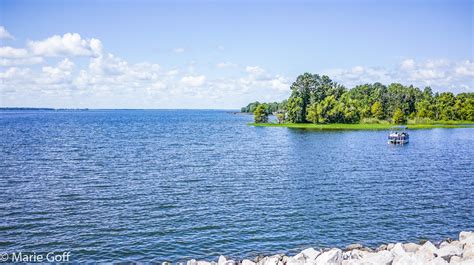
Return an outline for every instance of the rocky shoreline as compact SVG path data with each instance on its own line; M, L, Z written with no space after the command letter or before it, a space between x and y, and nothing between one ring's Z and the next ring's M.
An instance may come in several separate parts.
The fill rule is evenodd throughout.
M217 262L200 261L192 260L188 261L186 265L296 265L302 265L306 264L317 265L327 264L336 265L404 265L421 264L440 265L445 264L474 265L474 232L465 232L460 232L458 240L448 239L443 241L438 244L434 244L428 241L418 243L396 243L384 244L375 249L368 248L358 244L352 244L343 249L334 248L328 249L319 249L309 248L302 251L294 256L287 256L282 254L278 254L270 256L260 256L253 260L245 259L240 261L230 260L223 256L220 256Z

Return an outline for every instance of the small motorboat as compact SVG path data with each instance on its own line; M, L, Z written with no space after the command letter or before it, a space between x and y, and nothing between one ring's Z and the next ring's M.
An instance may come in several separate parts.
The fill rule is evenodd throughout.
M405 144L409 142L409 135L406 131L406 126L394 126L390 128L390 133L388 137L388 143L391 144Z

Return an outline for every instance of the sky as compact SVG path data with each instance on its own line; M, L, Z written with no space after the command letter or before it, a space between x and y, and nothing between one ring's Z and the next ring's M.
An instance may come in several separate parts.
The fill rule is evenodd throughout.
M291 84L299 74L307 72L326 75L349 88L361 84L377 82L388 84L395 82L420 87L431 86L434 91L474 92L473 1L448 0L444 1L369 1L365 0L345 1L153 1L138 0L55 1L0 0L0 107L109 108L161 108L237 109L254 101L281 101L289 96Z

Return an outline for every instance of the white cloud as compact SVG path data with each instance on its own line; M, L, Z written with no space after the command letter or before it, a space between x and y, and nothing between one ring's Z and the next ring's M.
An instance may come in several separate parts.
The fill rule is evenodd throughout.
M186 52L185 51L185 49L180 47L176 48L175 48L172 50L173 52L178 54Z
M44 40L27 42L27 48L0 47L0 65L5 67L0 70L0 77L2 100L1 104L5 106L41 106L64 107L115 108L237 108L254 101L280 101L288 97L290 93L289 87L294 78L272 73L256 65L243 67L230 62L214 63L217 68L236 68L232 75L217 77L204 73L197 62L190 62L170 68L164 68L155 63L147 62L134 63L123 59L116 55L102 51L102 43L96 39L82 39L78 33L69 33L62 36L53 36ZM430 85L437 90L449 90L457 92L473 90L474 63L470 60L455 62L444 60L434 60L416 61L412 59L407 59L391 68L360 65L343 69L331 69L323 72L350 88L358 84L372 82L413 84L419 86ZM41 64L30 68L24 65ZM88 62L76 56L85 56Z
M14 37L6 30L4 26L0 26L0 39L14 39Z
M0 66L9 66L26 65L30 65L42 63L44 61L42 57L34 56L30 55L28 51L28 50L21 48L15 48L7 46L2 46L4 47L0 47Z
M38 84L39 83L43 85L48 84L69 84L72 79L72 71L75 64L66 58L58 63L55 67L47 66L42 67L42 74L38 80Z
M290 86L290 81L289 79L282 76L277 75L275 78L270 80L271 87L283 92L286 91L288 91Z
M224 51L225 49L225 47L221 45L218 45L217 48L219 51Z
M0 66L11 66L26 65L30 65L39 64L44 62L44 59L41 57L28 57L30 58L26 58L10 59L0 58Z
M412 59L406 59L401 62L400 67L403 70L412 70L415 66L415 61Z
M34 55L43 56L53 57L68 56L99 56L102 52L102 45L99 39L83 39L79 34L75 33L67 33L62 36L56 35L41 41L29 41L28 46Z
M265 72L265 70L258 66L247 66L245 69L247 73L254 75L263 75Z
M184 76L180 81L180 82L183 86L196 87L201 86L205 83L206 79L207 78L203 75L197 75L195 76Z
M6 46L2 46L1 48L0 46L0 57L5 58L24 58L28 57L28 51L25 49L20 49Z
M416 61L413 59L404 59L395 68L373 67L354 67L350 69L329 69L322 72L328 75L335 80L345 85L350 88L360 84L378 82L388 84L396 82L408 85L412 84L419 87L430 86L439 91L452 91L456 92L467 91L474 91L474 63L469 60L456 62L440 59L434 59L422 61Z
M5 80L11 80L15 78L26 77L30 73L30 69L28 68L11 67L4 72L2 73L0 73L0 78L4 79Z

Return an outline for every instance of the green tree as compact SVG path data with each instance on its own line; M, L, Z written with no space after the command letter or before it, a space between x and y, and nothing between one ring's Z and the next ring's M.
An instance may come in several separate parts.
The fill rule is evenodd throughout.
M303 101L303 99L299 97L290 97L287 103L287 117L290 122L295 123L299 123L304 122Z
M286 112L286 120L293 123L311 122L316 123L352 123L359 122L361 118L369 118L386 119L396 117L404 117L396 120L406 121L407 116L411 119L417 118L428 118L434 120L474 120L474 93L462 93L455 95L449 92L439 93L434 93L430 87L426 87L422 90L416 87L393 83L388 86L378 83L359 85L349 90L331 80L328 76L305 73L296 78L295 82L290 86L291 94L288 100L280 102L263 103L267 113L273 113ZM257 106L262 104L258 102L254 102L242 108L242 112L254 112Z
M395 110L393 117L393 123L396 124L402 124L406 123L406 118L404 112L399 108Z
M254 119L255 123L267 123L268 121L268 115L267 110L266 110L264 105L263 104L256 106L254 113Z
M332 123L337 121L341 114L340 109L336 100L334 96L328 96L322 101L317 105L318 121L318 122L323 123Z
M383 114L384 116L382 105L382 103L378 101L377 101L372 105L371 110L371 112L374 118L379 119L383 119Z
M316 124L317 123L319 122L318 111L318 105L317 103L313 103L308 106L307 111L306 119L311 122Z
M434 119L434 113L432 109L431 104L428 100L424 99L416 103L417 116L419 118L427 118Z
M279 124L283 123L285 120L285 113L283 112L278 112L276 115L276 117L278 121Z

